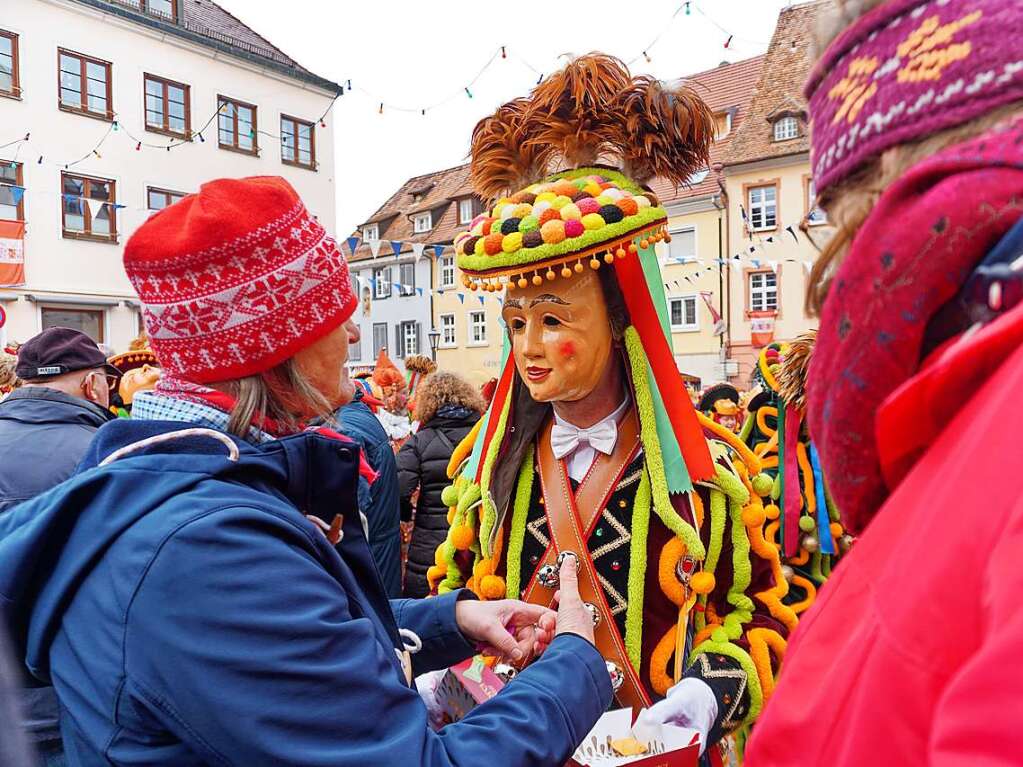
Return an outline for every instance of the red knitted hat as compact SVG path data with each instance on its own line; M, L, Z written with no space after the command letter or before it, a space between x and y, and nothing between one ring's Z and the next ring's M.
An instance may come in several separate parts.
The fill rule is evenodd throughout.
M263 372L286 360L348 320L358 303L351 286L347 263L337 245L310 214L290 184L279 176L216 180L203 185L198 194L190 195L151 217L129 240L124 251L124 267L142 302L144 321L153 349L166 373L196 383L230 380Z

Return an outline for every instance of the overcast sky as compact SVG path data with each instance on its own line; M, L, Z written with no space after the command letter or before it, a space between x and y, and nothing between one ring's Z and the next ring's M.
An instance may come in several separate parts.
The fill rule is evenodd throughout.
M631 61L631 70L669 80L765 52L779 9L791 4L785 0L701 0L692 2L687 16L681 0L563 0L559 2L481 2L477 0L367 0L216 0L311 71L343 84L350 79L355 92L344 94L333 110L337 167L337 235L344 236L365 219L409 177L464 163L474 123L505 101L528 92L540 75L558 68L559 55L597 50ZM503 44L509 57L497 59L472 87L470 99L463 89ZM419 109L448 100L422 116ZM728 48L723 47L729 34L734 36Z

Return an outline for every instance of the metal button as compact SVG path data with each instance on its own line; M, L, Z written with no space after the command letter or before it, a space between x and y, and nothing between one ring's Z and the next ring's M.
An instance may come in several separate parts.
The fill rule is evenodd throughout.
M624 675L622 671L615 663L606 660L606 665L609 675L613 692L617 692L621 687L624 682Z
M586 602L584 605L591 615L594 626L599 625L601 618L600 614L596 606L590 603Z
M566 557L570 555L575 558L577 570L579 566L579 559L575 552L569 551L564 551L559 554L557 561L557 566L559 570Z
M537 574L537 579L540 585L546 588L554 589L558 587L560 582L559 573L557 566L551 564L547 564L540 568Z

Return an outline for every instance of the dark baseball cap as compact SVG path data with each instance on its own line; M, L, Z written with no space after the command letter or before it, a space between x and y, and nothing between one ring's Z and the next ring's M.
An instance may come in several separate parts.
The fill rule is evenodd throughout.
M80 331L64 327L54 327L46 330L27 341L19 348L16 375L23 380L33 380L52 377L80 370L102 368L114 375L121 375L121 371L108 363L104 354L90 337Z

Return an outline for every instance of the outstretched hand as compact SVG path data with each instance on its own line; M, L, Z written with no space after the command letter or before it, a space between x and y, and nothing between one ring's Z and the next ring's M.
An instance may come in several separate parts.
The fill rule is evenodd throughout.
M456 603L455 614L458 627L466 638L478 644L481 653L497 657L502 662L520 666L542 653L553 639L556 623L556 614L548 608L515 600L483 601L463 600Z

